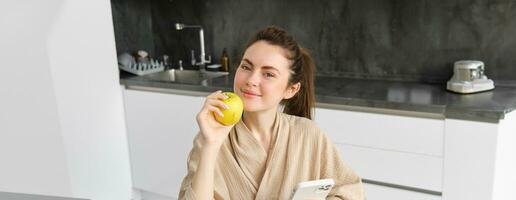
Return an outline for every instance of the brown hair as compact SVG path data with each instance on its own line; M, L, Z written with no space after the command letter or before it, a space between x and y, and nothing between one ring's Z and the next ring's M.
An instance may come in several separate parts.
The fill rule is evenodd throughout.
M288 51L288 59L292 61L292 66L290 66L291 72L289 77L288 86L290 86L299 82L300 84L300 90L292 98L283 100L282 103L284 106L283 112L287 114L294 115L311 119L315 102L314 85L314 79L315 63L309 52L305 49L299 46L292 36L290 35L284 30L278 27L270 26L256 32L248 43L246 49L256 42L259 41L265 41L270 44L279 46Z

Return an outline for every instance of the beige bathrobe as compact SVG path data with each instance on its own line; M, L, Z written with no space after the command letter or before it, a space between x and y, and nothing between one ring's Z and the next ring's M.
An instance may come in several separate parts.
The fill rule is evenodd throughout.
M242 121L237 123L220 149L216 162L214 182L214 199L237 200L262 200L289 199L296 185L300 182L328 178L332 178L337 182L326 199L360 200L365 199L361 180L353 170L344 163L337 149L331 141L312 120L278 112L275 119L273 133L269 152L267 153L256 139L251 134L249 130ZM192 180L197 168L200 157L201 142L198 134L194 141L194 146L189 155L187 164L188 172L182 183L179 199L191 200L196 199L192 187Z

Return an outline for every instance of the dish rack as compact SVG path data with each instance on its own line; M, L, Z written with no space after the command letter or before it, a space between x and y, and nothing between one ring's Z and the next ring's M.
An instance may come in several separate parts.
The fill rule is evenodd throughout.
M130 73L138 75L144 75L152 73L159 72L164 70L164 66L163 62L160 62L156 60L150 59L150 61L144 62L130 62L125 65L119 63L119 68Z

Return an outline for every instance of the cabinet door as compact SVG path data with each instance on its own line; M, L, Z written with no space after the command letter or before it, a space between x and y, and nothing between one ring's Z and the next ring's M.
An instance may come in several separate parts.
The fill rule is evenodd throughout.
M343 160L347 162L365 179L434 191L442 191L443 146L444 120L382 114L317 108L315 115L315 120L339 148Z
M360 177L364 179L410 187L434 191L442 191L442 169L443 163L442 158L403 152L390 151L386 150L347 145L337 144L336 145L344 161L352 167Z
M370 184L364 183L364 189L368 200L440 200L443 198L439 195L435 195L406 190L374 184Z
M124 90L124 97L131 166L133 182L133 187L161 195L177 198L181 182L187 171L186 168L187 156L192 147L193 138L198 133L198 127L196 123L195 116L201 108L203 99L202 97L197 97L131 90Z
M317 108L315 112L315 120L327 133L336 143L340 143L402 152L406 152L439 157L442 157L444 145L444 119L435 119L403 116L339 110Z

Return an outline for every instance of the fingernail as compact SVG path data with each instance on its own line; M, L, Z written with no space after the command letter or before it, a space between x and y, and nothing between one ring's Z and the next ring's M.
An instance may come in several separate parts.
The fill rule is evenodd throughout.
M224 103L224 108L226 109L230 108L225 104Z
M217 113L222 117L224 117L223 113L219 112Z

